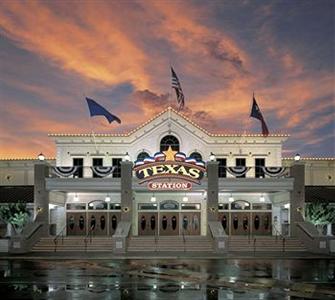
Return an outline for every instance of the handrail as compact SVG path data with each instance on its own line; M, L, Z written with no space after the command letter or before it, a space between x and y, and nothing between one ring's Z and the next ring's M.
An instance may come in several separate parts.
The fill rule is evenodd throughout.
M286 238L281 234L283 233L280 233L278 229L277 230L276 226L273 225L272 227L275 231L276 235L276 241L278 237L278 236L282 239Z
M184 252L186 252L186 242L184 230L182 232L183 240L184 248Z
M154 237L155 243L155 249L156 253L157 251L158 246L157 248L158 244L157 232L155 228L155 233Z
M314 240L315 236L309 232L306 228L299 223L296 224L296 225L313 240Z
M257 239L255 237L253 241L253 246L254 254L255 256L256 248L256 243Z
M55 253L57 250L58 239L61 237L62 241L62 246L64 242L64 232L67 226L68 225L64 225L64 226L61 231L57 234L53 241L54 241L55 246L54 251Z
M85 251L87 251L87 247L88 239L89 239L91 245L92 241L92 234L95 227L95 225L92 225L89 230L84 239L85 249Z
M43 226L43 224L38 222L34 222L36 223L31 223L32 225L32 230L28 232L30 233L26 234L26 231L24 231L24 236L26 240L30 239L35 233L36 232Z
M276 227L276 226L273 225L272 227L275 231L276 235L276 243L278 239L278 235L282 240L282 252L285 252L285 246L286 240L285 236L282 235Z
M250 244L251 238L251 231L249 227L248 228L248 244Z

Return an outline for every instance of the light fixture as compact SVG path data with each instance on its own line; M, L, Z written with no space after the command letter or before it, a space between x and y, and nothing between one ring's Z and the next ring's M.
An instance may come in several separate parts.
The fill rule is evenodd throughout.
M43 153L40 153L38 156L38 160L40 161L44 161L45 159L45 155L44 157Z
M124 161L130 161L130 156L128 152L126 152L126 155L124 157Z
M150 200L152 202L156 202L156 197L153 195L155 194L153 194Z
M79 200L79 198L77 194L75 194L73 200L74 202L78 202Z
M182 199L183 202L188 202L188 197L186 196L185 195Z
M259 199L260 202L265 202L265 198L263 194L262 193Z
M290 207L290 203L286 203L288 204L284 204L284 208L287 209L291 208Z
M58 206L57 205L49 203L49 211L50 209L54 209Z
M300 161L301 157L299 153L297 153L294 157L295 162L296 161Z
M110 196L108 194L105 198L105 202L110 202L111 200Z
M245 202L245 207L249 207L251 205L247 202Z
M92 201L90 204L89 202L89 207L94 207L94 203Z
M228 202L233 202L234 200L234 199L232 195L233 194L231 194L228 200L230 201Z
M215 154L214 156L213 152L211 152L209 157L210 161L215 161L216 159Z

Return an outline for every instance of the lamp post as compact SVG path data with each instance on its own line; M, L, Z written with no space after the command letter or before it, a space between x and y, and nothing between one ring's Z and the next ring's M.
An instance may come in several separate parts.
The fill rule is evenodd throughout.
M44 157L43 153L40 153L38 156L38 160L40 161L44 161L45 159L45 155Z
M294 156L294 160L297 162L300 161L301 157L299 153L298 153Z
M128 161L129 163L130 159L130 156L128 152L126 152L126 155L124 157L124 161Z
M210 161L215 161L216 159L215 154L214 156L213 152L211 152L209 158Z

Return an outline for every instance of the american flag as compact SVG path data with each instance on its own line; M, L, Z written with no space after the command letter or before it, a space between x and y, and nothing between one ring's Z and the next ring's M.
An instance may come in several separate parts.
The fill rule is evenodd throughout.
M179 105L179 110L183 109L185 103L184 100L184 95L182 90L181 85L177 76L175 72L171 66L172 80L172 88L175 89L177 98L177 101Z

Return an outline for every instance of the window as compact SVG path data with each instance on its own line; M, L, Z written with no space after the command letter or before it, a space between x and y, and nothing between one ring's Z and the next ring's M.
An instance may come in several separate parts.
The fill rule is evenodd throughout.
M93 167L98 166L103 166L103 159L101 158L93 158L92 163ZM103 177L96 174L95 173L94 171L93 173L93 177L96 178L100 178Z
M263 168L265 165L265 159L263 158L256 158L255 161L255 177L258 178L264 178L265 176L262 166Z
M231 209L234 210L250 210L250 203L246 201L242 200L238 200L231 203Z
M201 206L200 204L181 204L181 209L184 210L200 210Z
M121 204L119 203L110 203L109 208L111 210L121 210Z
M236 158L236 166L246 166L246 159L244 158ZM235 177L238 178L242 178L247 176L244 174L243 175L237 176Z
M121 176L121 163L122 159L120 158L113 158L112 161L112 165L115 166L115 169L113 173L113 177L117 177L120 178Z
M146 203L142 203L138 204L138 209L141 210L157 210L157 208L158 208L156 203L152 204Z
M229 210L229 204L227 203L223 203L219 204L219 210Z
M88 205L88 210L107 210L108 206L108 205L105 201L99 200L95 200L91 201Z
M172 150L176 151L180 151L180 147L178 139L175 136L171 135L167 135L161 139L160 146L160 151L166 151L171 145Z
M201 154L197 152L194 152L190 154L190 157L197 160L198 161L202 161L202 155Z
M77 168L76 172L73 175L73 177L82 178L83 176L83 158L73 158L73 166L76 166Z
M139 153L137 157L137 160L142 160L147 157L149 157L149 154L148 153L143 151L144 152Z
M67 203L66 205L66 209L69 210L86 210L86 204L84 203Z
M218 177L222 177L221 178L228 176L226 174L226 159L224 158L218 158L217 161L219 163L218 166Z

